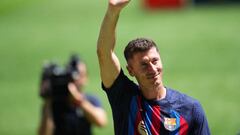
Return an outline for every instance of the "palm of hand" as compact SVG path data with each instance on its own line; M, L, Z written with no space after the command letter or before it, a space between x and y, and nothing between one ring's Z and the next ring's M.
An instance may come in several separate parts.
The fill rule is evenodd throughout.
M110 4L114 6L124 6L131 0L109 0L109 4Z

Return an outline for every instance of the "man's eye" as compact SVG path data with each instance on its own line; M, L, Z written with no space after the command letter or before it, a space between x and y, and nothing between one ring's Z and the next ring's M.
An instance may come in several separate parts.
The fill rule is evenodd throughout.
M141 65L143 68L147 67L147 64L146 63L142 63Z
M155 59L151 62L155 65L159 62L157 61L159 60Z

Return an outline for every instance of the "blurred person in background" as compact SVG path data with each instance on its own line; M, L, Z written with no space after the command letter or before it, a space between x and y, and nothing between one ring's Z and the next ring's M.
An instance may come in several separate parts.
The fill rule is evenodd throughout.
M42 110L42 114L40 124L38 131L38 135L92 135L92 125L97 125L95 126L101 127L105 126L107 121L106 114L104 110L101 106L101 104L97 97L84 93L84 86L86 85L88 77L87 76L87 68L85 63L76 55L72 55L68 64L65 69L60 68L57 64L53 63L49 63L45 65L43 69L41 85L40 91L40 95L43 100Z
M108 97L112 109L114 124L114 129L115 135L193 135L210 135L207 119L201 104L197 100L170 88L164 86L162 78L163 74L163 67L159 51L156 44L152 40L145 38L138 38L129 42L124 51L125 58L127 62L127 69L130 75L136 78L138 84L130 80L125 74L121 67L119 60L114 52L116 40L116 26L122 9L128 4L130 0L109 0L108 7L101 26L97 47L97 51L100 67L100 73L102 81L102 86Z

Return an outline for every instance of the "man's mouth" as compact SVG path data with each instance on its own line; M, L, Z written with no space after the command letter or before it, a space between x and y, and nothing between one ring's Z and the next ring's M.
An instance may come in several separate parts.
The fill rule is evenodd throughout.
M155 74L149 74L147 75L147 79L157 79L160 74L159 72Z

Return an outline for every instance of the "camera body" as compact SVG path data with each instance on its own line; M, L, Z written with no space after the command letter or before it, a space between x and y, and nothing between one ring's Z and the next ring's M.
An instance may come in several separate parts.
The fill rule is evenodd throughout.
M51 62L44 65L42 73L41 86L40 95L42 98L61 99L65 99L69 94L68 87L68 83L73 81L72 72L75 72L63 68L57 64Z

